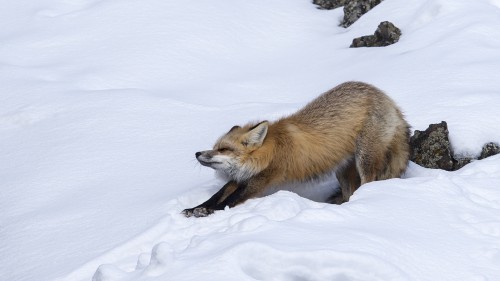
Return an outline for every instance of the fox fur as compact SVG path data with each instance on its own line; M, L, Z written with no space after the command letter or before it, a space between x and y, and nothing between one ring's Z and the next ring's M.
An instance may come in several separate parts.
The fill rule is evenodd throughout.
M259 197L272 187L288 183L308 181L330 173L335 172L340 185L340 192L330 198L330 202L339 204L348 201L350 196L363 184L374 181L400 177L406 170L409 159L409 143L410 129L400 110L393 100L376 87L362 82L346 82L322 94L296 113L273 122L265 121L255 124L248 124L242 127L236 125L219 139L212 149L195 153L196 159L204 166L212 168L226 176L229 180L222 189L205 202L193 208L184 210L183 214L187 216L206 216L227 206L233 207L251 198Z

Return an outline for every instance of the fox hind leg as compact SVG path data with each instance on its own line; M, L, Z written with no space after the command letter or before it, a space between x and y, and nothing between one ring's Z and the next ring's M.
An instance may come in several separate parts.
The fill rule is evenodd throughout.
M410 133L408 128L406 131L400 130L391 143L387 151L386 156L386 166L384 172L380 175L378 179L387 179L392 178L399 177L406 171L408 164L410 151L409 143L409 139Z
M391 138L383 135L385 130L372 122L368 122L370 123L364 126L367 127L361 131L364 133L359 135L356 141L355 156L354 154L356 168L360 177L360 184L363 185L363 184L381 179L380 177L386 171L388 151L391 142Z
M405 171L408 165L409 153L409 128L403 129L396 127L394 133L391 137L382 137L378 131L374 130L359 137L356 144L355 161L361 180L361 185L373 181L400 177Z
M359 188L361 181L358 171L356 166L354 157L347 161L347 163L338 168L336 172L336 176L338 180L340 187L340 192L333 195L327 200L330 203L336 204L340 204L349 201L350 196Z

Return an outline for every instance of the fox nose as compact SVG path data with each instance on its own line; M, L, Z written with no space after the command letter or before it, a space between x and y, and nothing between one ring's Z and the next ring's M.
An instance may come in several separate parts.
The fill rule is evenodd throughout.
M195 155L196 159L197 158L203 153L199 152L196 152Z

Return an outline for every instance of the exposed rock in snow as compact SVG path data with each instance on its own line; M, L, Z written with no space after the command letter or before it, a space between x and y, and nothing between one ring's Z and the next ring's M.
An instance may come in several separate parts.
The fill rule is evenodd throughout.
M446 121L443 121L438 124L432 124L424 131L416 130L410 141L411 151L410 160L421 166L428 168L441 169L449 171L457 170L470 163L472 160L483 159L500 153L500 148L498 144L491 142L484 145L480 156L476 159L471 157L461 157L453 154L448 135L449 133Z
M424 131L416 130L414 134L410 139L411 153L410 160L421 166L428 168L442 169L450 171L454 169L454 163L450 144L448 134L449 134L447 124L444 120L440 124L432 124Z
M349 27L351 25L356 21L363 15L369 11L374 7L382 2L384 0L353 0L345 4L344 9L344 17L341 26L345 27Z
M329 10L334 9L343 6L347 3L353 0L313 0L313 4L318 5L320 10L321 9Z
M354 39L350 47L376 47L387 46L398 42L401 35L401 30L392 23L387 21L385 21L380 23L377 29L373 35L364 36Z

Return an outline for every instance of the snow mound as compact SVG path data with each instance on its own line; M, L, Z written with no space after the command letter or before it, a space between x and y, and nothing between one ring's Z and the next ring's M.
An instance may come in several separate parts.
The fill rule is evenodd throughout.
M94 280L102 281L119 280L163 280L167 276L173 280L225 280L230 276L238 280L452 280L463 278L467 280L493 280L500 272L497 265L500 260L500 191L497 187L500 183L500 155L491 158L475 162L456 172L430 171L412 164L408 173L409 178L370 183L364 186L355 194L350 202L340 206L315 203L289 192L282 192L257 200L251 200L242 206L217 212L210 217L199 219L187 219L177 214L171 214L163 233L151 252L140 254L134 268L131 264L122 268L111 265L101 265L94 275Z

